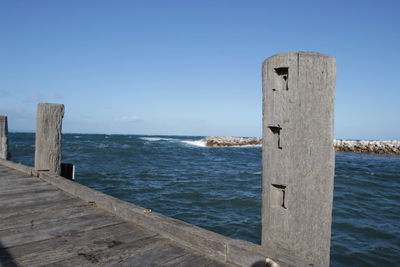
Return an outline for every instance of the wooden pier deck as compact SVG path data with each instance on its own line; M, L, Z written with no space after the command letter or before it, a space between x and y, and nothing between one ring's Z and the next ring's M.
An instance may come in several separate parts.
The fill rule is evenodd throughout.
M82 200L37 177L33 177L0 164L0 266L116 266L232 266L232 264L220 262L208 256L180 244L176 241L127 221L98 207L95 203Z

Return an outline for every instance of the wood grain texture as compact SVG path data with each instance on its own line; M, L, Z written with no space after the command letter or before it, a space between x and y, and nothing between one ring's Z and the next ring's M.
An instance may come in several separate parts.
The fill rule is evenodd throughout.
M52 187L45 183L39 183L33 182L26 185L22 184L16 185L4 186L0 187L0 197L12 194L16 194L33 193L39 191L43 191L54 190L56 189L52 189Z
M0 266L97 266L112 265L121 266L149 266L165 264L171 261L175 261L180 264L189 262L193 264L188 266L226 266L227 264L221 263L181 245L171 239L162 236L137 225L126 222L119 217L100 209L93 203L89 203L73 197L67 194L56 187L36 178L0 165ZM189 257L178 261L183 256Z
M37 109L36 124L35 151L35 169L38 171L49 171L53 173L60 174L61 168L61 141L62 119L64 115L64 105L60 104L51 104L43 103L38 105Z
M64 196L55 201L54 200L46 201L39 201L32 203L22 203L19 205L7 208L0 208L0 219L4 219L15 216L21 216L29 214L41 213L44 211L55 211L63 209L72 208L81 206L85 206L88 204L77 199L74 199L64 194Z
M91 207L85 206L78 206L80 207L75 207L50 211L45 211L38 213L33 213L19 216L15 216L0 220L0 231L8 229L17 229L25 227L31 227L43 224L47 226L52 222L56 222L62 220L78 217L86 215L98 213L97 209Z
M37 181L36 181L29 177L29 178L20 179L17 175L10 175L6 178L8 179L1 179L0 182L0 187L3 188L4 188L5 192L7 188L17 187L25 185L30 185L37 184ZM9 174L0 174L0 176L7 175Z
M334 168L333 129L336 69L334 58L323 54L308 52L291 52L276 55L269 58L263 63L263 156L262 213L262 244L279 252L285 251L289 255L295 255L308 260L310 264L329 266Z
M107 216L96 214L90 214L92 215L87 215L76 218L64 218L56 222L50 222L46 224L33 225L16 229L9 229L0 231L0 241L4 248L39 241L56 237L62 235L66 235L83 231L87 231L115 224L121 223L121 221L111 216Z
M221 267L227 265L220 263L216 262L213 260L204 256L196 254L187 254L178 258L162 263L161 266L168 267L183 267L200 266Z
M120 257L121 255L115 253L115 251L111 253L111 248L122 246L127 243L133 242L153 236L153 234L125 223L114 225L92 230L59 237L38 242L34 247L28 244L11 248L10 251L15 257L16 261L20 264L32 266L47 264L53 264L56 266L84 266L87 261L90 264L93 262L87 260L88 255L94 255L100 253L110 252L110 257L103 257L105 261L109 258Z
M59 191L50 189L45 191L40 191L23 194L16 194L8 195L1 197L0 195L0 207L1 205L0 213L3 208L7 208L14 207L21 205L25 205L32 204L39 202L52 201L57 201L65 198L65 194Z
M0 158L5 159L9 158L8 157L8 127L7 116L4 116L0 115Z
M76 264L80 264L80 266L91 266L95 264L99 266L105 266L110 265L117 264L123 261L127 258L133 255L137 255L144 252L154 248L162 246L168 243L169 241L159 236L151 236L151 237L135 240L131 242L121 242L121 244L106 249L100 250L82 251L75 257L60 261L53 264L50 266L54 266L73 267L78 265Z
M169 243L165 243L161 246L157 246L140 253L127 258L115 264L110 266L124 266L129 267L129 266L133 267L135 266L139 267L144 266L153 266L157 264L162 264L172 260L174 260L185 255L189 253L188 251L176 245Z

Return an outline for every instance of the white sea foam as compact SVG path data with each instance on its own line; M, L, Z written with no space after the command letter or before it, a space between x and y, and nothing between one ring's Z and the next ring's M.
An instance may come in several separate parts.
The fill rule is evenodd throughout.
M205 139L202 139L198 140L177 140L185 144L198 147L207 147L207 143ZM246 148L256 147L260 147L263 145L259 144L256 144L258 145L246 145L228 146L229 147ZM215 148L227 148L225 147L212 147Z
M262 147L262 144L257 144L253 145L241 145L229 146L225 146L225 149L227 147L232 147L245 148L260 147ZM220 146L223 147L224 147L224 146Z
M97 148L106 148L110 145L101 143L97 145Z
M153 141L151 142L156 141L176 141L176 139L169 138L153 137L140 137L140 139L147 141Z
M207 147L207 143L206 139L192 140L184 140L171 138L155 137L141 137L139 138L145 141L154 142L164 141L181 143L186 145L198 147ZM261 147L261 144L257 144L259 145L247 145L229 146L232 147L245 147L243 148L250 147Z
M184 140L171 138L155 137L141 137L139 138L145 141L155 142L164 141L181 143L192 146L201 147L206 147L206 143L205 139L195 140Z
M199 139L201 140L181 140L182 143L193 146L200 147L206 147L206 141L203 139Z

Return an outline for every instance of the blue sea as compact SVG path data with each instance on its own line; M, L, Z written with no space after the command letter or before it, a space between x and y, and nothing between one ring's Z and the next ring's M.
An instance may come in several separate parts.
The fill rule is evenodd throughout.
M63 134L63 162L73 163L76 167L76 182L80 183L118 198L233 238L241 239L260 244L261 228L260 218L261 206L261 146L214 148L205 147L202 136L152 136L85 134ZM400 266L400 156L345 153L336 153L336 160L331 256L331 266ZM9 138L13 161L33 166L34 148L34 133L10 133Z

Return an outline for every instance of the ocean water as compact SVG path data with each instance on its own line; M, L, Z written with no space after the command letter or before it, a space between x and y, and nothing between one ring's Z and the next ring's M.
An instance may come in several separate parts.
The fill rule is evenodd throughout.
M75 164L77 182L124 200L230 237L260 243L261 175L261 146L217 148L206 148L201 136L153 136L117 135L63 134L63 161ZM336 161L331 255L331 266L400 266L400 156L374 155L347 153L336 153ZM9 137L13 161L33 166L34 148L34 133L11 133Z

